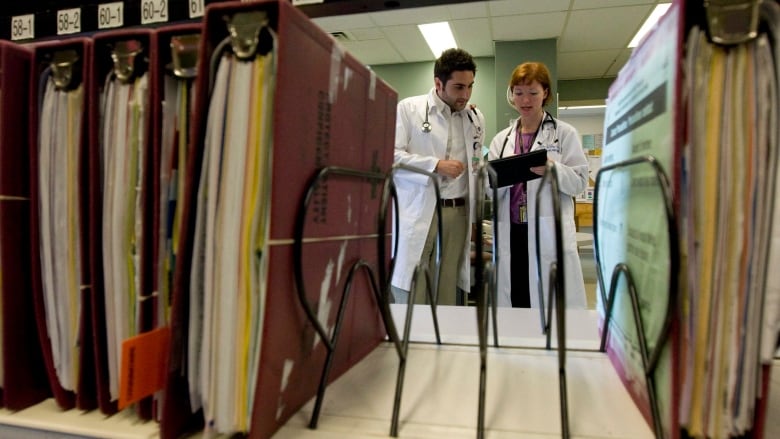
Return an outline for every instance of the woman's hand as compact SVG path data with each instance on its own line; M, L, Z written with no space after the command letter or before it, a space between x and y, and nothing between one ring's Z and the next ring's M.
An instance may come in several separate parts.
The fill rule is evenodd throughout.
M537 175L543 176L545 172L547 165L542 165L544 166L529 167L530 171ZM552 160L547 160L548 163L552 162Z

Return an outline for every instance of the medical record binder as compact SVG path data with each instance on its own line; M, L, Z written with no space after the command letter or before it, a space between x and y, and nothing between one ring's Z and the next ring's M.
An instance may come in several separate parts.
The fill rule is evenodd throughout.
M44 122L43 102L47 84L52 83L55 89L64 94L77 93L69 98L73 102L78 101L77 95L87 89L91 79L87 72L91 59L91 40L86 38L73 38L64 40L41 43L33 47L32 65L30 70L29 121L31 228L30 251L32 270L32 293L39 338L50 388L59 407L66 410L75 407L89 411L97 406L92 341L94 328L90 318L91 295L92 291L88 249L89 230L88 221L88 197L87 110L84 105L72 104L75 108L68 115L65 125ZM74 295L72 304L79 316L72 329L77 332L78 342L73 353L77 360L72 385L63 386L57 374L54 344L47 332L47 318L54 319L46 310L42 257L43 250L52 245L46 242L42 247L43 233L41 207L50 197L52 188L63 185L42 185L41 180L43 172L42 164L53 157L39 154L39 143L42 129L56 129L54 138L70 134L73 160L56 162L62 173L67 165L70 176L67 183L74 186L69 194L70 215L68 233L52 235L55 240L67 235L70 267L68 273L78 284L67 282L70 293ZM62 280L57 285L62 286L67 283ZM62 306L72 306L63 302Z
M0 138L0 239L0 295L2 315L2 381L0 393L0 405L12 410L19 410L38 402L50 395L35 319L31 286L29 145L27 141L28 113L19 110L28 104L31 55L29 49L2 40L0 44L0 130L4 134Z
M267 206L266 235L256 243L255 260L262 267L260 306L261 343L256 372L249 376L249 385L255 394L250 413L249 438L268 438L316 394L327 353L298 299L294 274L293 229L309 184L324 167L334 166L376 172L388 171L392 161L396 92L338 45L296 8L284 1L265 1L248 3L231 2L208 5L205 16L196 84L195 109L189 150L182 226L174 276L171 318L171 353L161 421L161 438L179 437L185 432L214 425L191 398L191 383L188 376L190 323L201 316L190 311L197 300L193 256L198 234L197 212L209 201L198 193L204 174L212 175L214 151L207 142L207 118L213 97L219 95L220 80L218 66L229 64L232 73L273 53L275 71L270 99L270 142L247 154L264 154L268 163L259 178L267 179L267 191L260 193L261 205ZM367 275L348 276L349 267L361 260L368 264L377 265L376 223L382 192L381 184L368 184L330 177L314 191L312 207L303 226L304 287L306 297L323 326L334 328L340 294L347 286L353 290L340 328L342 347L335 354L330 376L333 381L375 348L385 337L377 300ZM257 37L230 41L227 26L232 25ZM224 119L226 126L239 116L234 111ZM232 147L222 151L224 163L229 159L225 151L236 152ZM253 124L265 123L260 114ZM217 205L215 215L222 215ZM226 108L239 108L231 103Z

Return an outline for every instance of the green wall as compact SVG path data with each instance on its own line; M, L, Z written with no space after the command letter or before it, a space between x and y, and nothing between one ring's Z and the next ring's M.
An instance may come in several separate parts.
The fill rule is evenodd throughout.
M477 68L474 88L470 102L478 106L486 117L486 145L490 142L497 132L505 127L510 117L516 117L516 112L506 103L505 96L506 85L511 71L517 64L503 66L497 71L494 57L475 57ZM371 66L375 73L397 91L400 99L411 96L427 93L433 86L433 61L425 62L379 65ZM558 102L559 107L569 102L594 101L602 101L606 99L609 86L613 79L562 80L557 83Z

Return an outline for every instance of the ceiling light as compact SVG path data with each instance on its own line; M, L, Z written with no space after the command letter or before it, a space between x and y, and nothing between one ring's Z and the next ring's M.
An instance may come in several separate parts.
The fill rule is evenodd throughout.
M456 48L457 46L449 25L447 22L436 22L438 23L420 24L418 27L426 41L434 56L438 58L443 51L450 48Z
M671 5L671 3L662 3L657 5L650 15L643 24L628 45L628 48L636 47L645 35L653 28L660 18L664 15Z

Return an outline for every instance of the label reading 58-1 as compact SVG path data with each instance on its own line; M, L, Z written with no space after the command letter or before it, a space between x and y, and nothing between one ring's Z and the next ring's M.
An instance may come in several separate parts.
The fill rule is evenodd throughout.
M141 24L146 24L162 22L168 22L168 0L141 0Z
M31 39L35 37L34 26L34 14L26 14L28 15L13 16L11 22L11 40L18 40Z
M81 32L81 8L72 8L74 9L58 10L57 13L57 35L71 34Z

